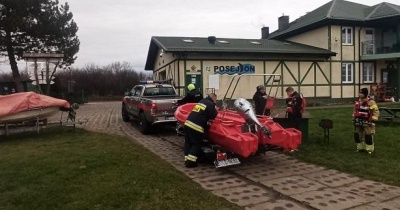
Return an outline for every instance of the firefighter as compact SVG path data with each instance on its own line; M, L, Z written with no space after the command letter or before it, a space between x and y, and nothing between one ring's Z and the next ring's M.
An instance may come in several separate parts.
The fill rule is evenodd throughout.
M254 95L253 94L253 99L255 106L255 111L256 115L261 115L266 114L264 115L270 115L270 110L266 110L265 110L266 102L268 97L268 96L266 93L265 87L264 85L260 85L256 87L256 91ZM265 113L264 114L264 109L265 111Z
M199 90L195 88L195 85L191 83L187 87L188 91L185 97L179 100L177 100L177 103L176 103L174 108L178 108L176 107L179 106L183 105L187 103L197 103L204 98L203 97L202 93ZM177 123L176 128L178 135L182 135L185 131L184 130L184 126L180 125L182 124Z
M299 129L300 121L302 118L302 112L303 100L299 93L294 90L293 87L288 87L286 90L287 95L286 104L287 105L286 116L289 119L291 126L289 126L294 128Z
M204 98L201 92L197 89L196 89L194 84L189 84L187 87L188 91L189 90L185 97L179 100L178 101L178 105L182 105L186 103L197 103Z
M215 93L211 93L205 98L198 102L192 110L184 124L185 128L185 141L184 148L185 162L185 166L189 168L197 166L197 161L202 152L201 147L203 147L204 143L203 141L207 127L210 123L210 120L216 119L217 113L215 104L217 100L217 96Z
M374 144L375 124L374 122L378 120L379 114L379 110L377 105L374 100L370 99L368 96L368 88L361 88L359 94L359 100L355 103L353 115L355 130L354 135L354 139L357 144L357 152L366 151L371 155L374 150Z

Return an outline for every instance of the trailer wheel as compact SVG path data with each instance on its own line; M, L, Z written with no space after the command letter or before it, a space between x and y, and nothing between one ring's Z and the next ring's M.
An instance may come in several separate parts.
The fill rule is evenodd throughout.
M148 134L150 129L150 126L145 117L144 113L142 113L144 112L140 113L139 118L139 129L142 134Z
M122 105L122 118L124 122L129 122L130 120L130 118L127 112L125 105Z

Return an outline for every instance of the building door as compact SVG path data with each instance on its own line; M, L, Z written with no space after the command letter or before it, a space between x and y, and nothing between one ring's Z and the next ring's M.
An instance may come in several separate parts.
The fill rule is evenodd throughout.
M398 85L398 71L395 69L383 69L381 70L382 74L382 85L383 83L386 87L386 96L392 97L396 97L394 98L398 99L397 91Z
M186 87L190 84L194 84L196 88L196 89L200 90L201 93L203 93L203 86L202 75L200 74L187 74L185 80ZM185 94L188 92L187 88L185 88Z
M374 30L372 29L366 29L366 34L365 38L366 38L365 44L366 42L365 48L366 46L365 51L366 49L365 53L370 55L375 53L375 48L374 44L375 46L374 39Z

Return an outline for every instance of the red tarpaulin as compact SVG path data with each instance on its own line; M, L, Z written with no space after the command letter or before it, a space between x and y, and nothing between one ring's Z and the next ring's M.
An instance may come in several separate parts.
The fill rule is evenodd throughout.
M0 96L0 117L1 117L21 112L30 110L51 107L59 107L70 108L70 104L66 100L54 98L49 96L39 94L32 92L24 92L22 93L17 93L9 95Z

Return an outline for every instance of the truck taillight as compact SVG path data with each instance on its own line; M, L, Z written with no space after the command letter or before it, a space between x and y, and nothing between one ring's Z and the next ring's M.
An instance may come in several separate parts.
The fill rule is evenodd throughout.
M152 116L155 116L157 111L157 104L156 103L152 103L151 107L150 112Z

